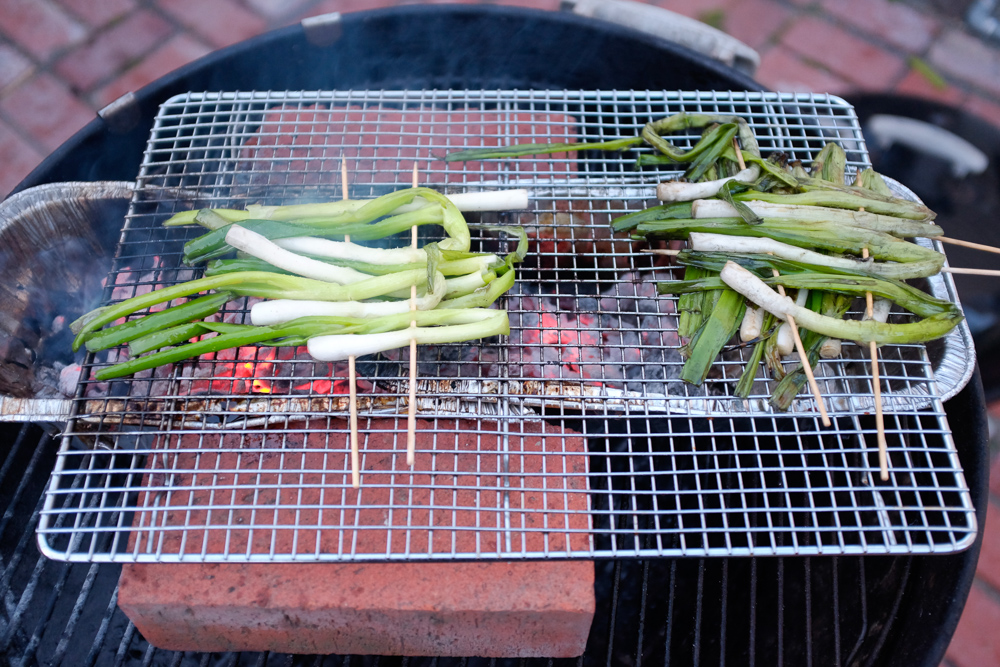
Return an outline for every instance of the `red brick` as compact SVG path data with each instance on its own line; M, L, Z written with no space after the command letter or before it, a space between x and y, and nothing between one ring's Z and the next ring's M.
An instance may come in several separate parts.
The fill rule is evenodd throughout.
M0 31L8 35L27 52L42 60L46 60L58 51L82 40L86 34L85 27L67 14L60 8L47 0L0 0Z
M1000 635L997 631L1000 626L1000 601L992 592L985 589L977 583L973 585L966 605L955 633L946 653L946 658L957 667L983 667L989 665L1000 665Z
M45 155L23 139L18 132L2 121L0 121L0 200L6 197L17 184L36 166L41 162Z
M62 58L56 65L57 72L68 80L70 84L82 91L88 91L96 84L117 74L141 55L146 54L167 38L173 30L172 26L157 14L145 10L132 15L104 32L95 33L86 45L74 50Z
M310 7L307 16L316 16L334 12L338 12L344 14L394 6L397 4L395 0L324 0L317 5Z
M224 47L249 38L266 31L268 27L267 22L254 12L248 10L233 0L216 0L207 3L202 0L159 0L159 6L176 20L210 44L216 47Z
M699 20L703 20L707 15L719 12L723 12L723 16L732 3L732 0L660 0L654 3L663 8L682 15Z
M936 40L929 51L928 58L931 64L943 72L957 79L968 82L994 94L1000 94L1000 51L987 45L984 41L958 30L952 29L945 32L940 38Z
M1000 499L1000 455L995 455L992 459L989 480L989 485L990 493L994 495L996 498Z
M298 14L305 5L309 4L309 0L246 0L246 3L254 10L261 15L269 19L288 18Z
M903 59L866 41L862 40L827 22L810 16L804 16L796 19L782 37L781 44L808 59L817 61L832 72L863 89L880 90L889 89L904 71L906 66Z
M296 544L330 553L347 543L358 553L375 554L478 549L496 553L499 530L455 530L499 525L501 507L508 507L513 543L530 551L586 547L588 530L584 440L532 422L513 428L506 441L510 456L508 505L503 505L503 481L498 468L500 434L468 432L455 420L418 421L416 471L406 466L403 439L393 433L402 420L386 419L363 423L361 492L351 490L342 450L327 451L325 437L295 433L224 437L206 444L197 436L168 436L171 447L182 451L173 459L172 490L162 502L157 525L188 524L185 547L188 551L291 554ZM559 562L212 564L131 564L123 567L118 602L146 639L158 646L178 650L270 650L300 653L350 653L407 655L574 656L583 652L595 608L592 561ZM228 504L227 523L246 527L228 531L203 509L214 487L224 489L213 500ZM152 518L139 511L131 548L148 544L145 527ZM182 536L170 531L157 547L176 554ZM346 507L319 513L318 504L329 498L345 497ZM561 544L556 541L561 527L575 532ZM269 443L276 448L273 454L248 451ZM149 472L143 484L150 484L161 473ZM429 484L433 464L434 492L419 486ZM443 512L441 505L471 508Z
M136 8L136 0L57 0L60 4L92 28L100 28L132 11Z
M0 109L12 124L27 132L30 136L47 150L53 150L95 117L95 112L75 97L67 87L50 74L40 73L11 89L0 102Z
M762 55L761 64L755 76L758 81L770 89L782 92L827 92L841 95L850 89L850 84L839 77L804 61L779 45L768 50Z
M822 9L827 13L848 24L877 38L912 53L922 52L931 42L938 28L937 21L902 3L891 0L823 0Z
M987 503L987 515L981 552L977 567L977 577L990 585L1000 594L1000 503L1000 499Z
M11 45L4 43L0 43L0 95L2 95L6 87L19 81L30 75L33 70L33 66L30 60Z
M175 650L222 651L274 651L309 654L420 655L506 657L573 657L583 653L593 614L593 561L578 562L310 564L124 565L121 572L118 604L147 640L157 647ZM172 603L163 604L165 579L169 582ZM578 610L582 600L590 611Z
M558 11L560 4L560 0L502 0L499 4L522 7L532 9L546 11Z
M919 97L929 99L956 106L960 104L966 95L963 91L947 83L942 87L937 87L923 74L919 71L911 68L903 78L895 86L895 92L904 95Z
M773 0L744 0L724 10L722 28L727 33L754 49L758 49L774 40L785 22L791 15L790 11Z
M128 92L133 92L170 72L211 52L211 48L185 34L181 34L171 38L164 43L134 66L93 94L93 99L99 107L103 107Z

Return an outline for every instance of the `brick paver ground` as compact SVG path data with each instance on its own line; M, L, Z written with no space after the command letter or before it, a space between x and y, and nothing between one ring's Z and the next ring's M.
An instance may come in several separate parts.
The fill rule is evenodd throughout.
M10 192L35 165L93 117L94 112L119 97L210 51L309 16L332 11L349 12L405 2L387 0L0 0L0 199ZM847 95L855 91L891 91L943 101L963 108L1000 126L1000 49L970 32L953 11L930 11L948 4L923 0L649 0L655 4L717 26L757 49L763 58L756 78L771 89L830 92ZM945 663L951 667L1000 665L1000 488L1000 458L995 461L986 539L977 582ZM559 0L497 0L501 3L545 10L558 10Z

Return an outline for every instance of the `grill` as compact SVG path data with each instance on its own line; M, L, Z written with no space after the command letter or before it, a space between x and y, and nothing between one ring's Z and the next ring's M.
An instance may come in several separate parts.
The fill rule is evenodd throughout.
M20 187L75 181L134 180L158 110L172 96L198 90L271 90L520 89L755 90L760 86L750 78L666 40L560 12L534 12L517 8L460 5L404 6L335 17L277 31L213 54L117 102L43 163ZM938 665L956 626L975 571L979 541L961 553L928 555L609 559L595 562L597 609L585 654L577 660L526 659L520 665L761 664ZM133 485L126 474L107 476L92 457L59 448L98 448L107 457L122 431L148 428L114 405L102 407L104 436L98 439L75 423L81 434L64 442L47 422L65 422L72 406L81 420L88 405L14 392L0 398L0 418L35 423L0 426L0 652L11 664L136 665L450 665L478 667L512 663L481 659L174 652L153 648L116 606L119 563L85 563L80 541L94 542L93 553L109 554L115 535L122 546L133 517L112 507ZM806 405L800 412L807 435L797 435L795 419L775 421L771 414L704 418L690 399L680 417L655 407L638 417L627 402L596 419L583 419L566 395L543 405L534 394L531 409L551 424L587 428L588 451L623 464L605 477L604 497L637 526L655 497L619 473L653 458L624 454L652 446L651 430L670 431L693 452L695 441L709 449L673 460L695 466L709 485L734 479L712 474L703 463L737 461L718 457L711 444L740 442L757 447L761 439L735 435L787 428L758 459L771 465L783 457L794 465L828 456L845 476L852 463L837 453L842 441L825 433L823 451L802 449L818 442L816 425ZM943 404L981 526L985 516L987 453L983 391L976 371L971 381ZM124 209L116 193L80 214L77 201L68 200L73 217L57 212L43 225L25 224L16 237L27 249L48 238L90 238L108 254L113 251ZM65 492L47 501L51 469L59 459L64 490L107 488L88 496L87 510L99 510L106 499L114 517L99 534L85 524L95 516L74 509ZM941 400L962 385L969 363L932 346L927 350L936 381L929 386ZM785 482L805 482L801 474L771 475L771 496L747 487L744 496L769 508L792 508L802 497L785 493ZM75 563L41 558L31 546L46 507L48 533L41 543L69 547ZM941 444L939 403L933 399L914 409L932 429L928 435L907 433L910 441ZM158 192L164 215L180 201L192 206L203 194ZM122 471L138 465L131 481L139 480L141 451L118 451ZM864 488L889 499L907 496L882 486L870 478ZM788 512L769 526L785 528L808 514ZM93 255L75 248L68 255L74 267ZM742 470L748 478L761 479L756 457ZM858 421L871 441L873 420L858 413ZM204 421L197 433L217 437L218 426ZM251 412L265 396L251 395L241 402ZM855 480L868 478L871 460L855 469ZM34 270L31 274L60 288L59 278ZM795 542L778 532L774 544L782 549ZM954 379L943 382L952 366L946 359L956 358ZM894 486L900 472L898 453L893 457ZM173 425L190 420L186 411L174 415ZM66 219L71 230L47 231ZM17 202L32 205L27 190ZM354 173L356 195L365 193ZM588 498L599 498L594 482Z
M351 490L346 414L347 366L317 364L293 348L249 348L111 383L88 381L90 370L115 361L115 352L87 360L38 529L45 555L64 560L138 562L400 560L604 557L947 553L966 549L976 537L975 513L941 401L961 390L975 365L964 327L936 346L885 346L880 353L891 479L877 483L871 376L857 347L816 369L836 425L820 428L811 398L801 395L789 414L772 412L763 380L747 402L730 394L743 364L743 350L731 350L702 389L681 383L674 300L655 295L654 281L680 275L639 252L640 245L609 235L611 218L653 204L655 184L666 174L633 168L638 150L616 155L589 152L481 163L446 163L439 158L454 148L531 141L598 141L637 134L645 122L681 111L738 114L750 120L765 152L780 151L806 162L829 140L840 141L854 170L868 166L865 146L851 106L831 96L727 93L496 90L185 94L166 101L156 119L104 296L106 302L194 277L179 261L181 246L196 231L161 228L164 217L185 208L340 199L339 160L347 160L352 198L374 196L407 185L415 163L423 181L449 192L522 187L531 193L531 210L472 218L475 246L500 251L506 244L488 230L496 223L523 224L535 241L505 306L513 324L509 339L420 348L417 464L405 467L406 354L392 353L359 360L363 488ZM925 285L936 295L956 299L951 281L940 277ZM247 304L237 303L223 318L242 322Z
M938 598L952 583L960 556L864 558L846 557L615 560L598 562L596 588L598 607L585 656L556 663L583 666L640 664L741 664L862 665L877 661L911 665L947 645L928 648L926 633L908 643L899 630L911 614L935 614L942 606L921 607L920 595ZM401 658L370 656L295 656L277 653L198 654L160 650L148 644L116 606L119 565L54 562L38 555L30 545L45 500L41 492L57 453L58 440L35 426L2 424L0 430L7 444L0 459L0 560L0 653L13 665L49 664L98 665L363 665L377 666L428 665L491 667L505 662L480 658ZM553 664L548 659L521 660L529 667ZM930 576L930 563L947 566L938 576Z

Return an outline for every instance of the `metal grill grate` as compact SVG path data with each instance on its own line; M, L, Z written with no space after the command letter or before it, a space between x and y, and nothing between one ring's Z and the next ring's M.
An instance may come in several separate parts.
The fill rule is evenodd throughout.
M824 430L804 393L787 415L772 412L763 378L748 402L731 395L745 353L732 349L700 389L682 383L673 299L655 295L654 282L680 275L638 251L645 245L610 235L611 218L653 204L655 183L672 174L633 167L639 150L612 155L592 151L462 164L440 159L450 150L494 143L598 141L637 134L645 122L683 110L738 114L751 121L765 154L778 149L806 161L829 140L841 142L854 169L867 166L864 142L850 106L835 97L746 93L380 91L188 94L165 103L157 118L105 294L107 301L196 276L179 264L181 246L196 230L160 227L167 215L192 207L293 203L341 198L339 161L348 161L351 197L370 197L408 185L415 161L423 183L451 192L524 186L532 194L530 211L470 215L475 248L503 250L506 243L487 230L495 223L523 224L535 241L515 288L502 302L511 316L510 337L419 349L417 466L405 467L407 351L359 359L363 487L350 488L346 364L314 363L297 348L245 348L106 384L87 379L91 370L114 361L115 350L88 360L38 529L44 553L59 559L134 561L280 561L629 556L944 553L965 549L974 539L977 523L940 400L960 389L973 363L967 328L933 346L885 346L880 351L891 479L878 483L870 376L864 351L848 344L841 359L823 361L816 370L835 425ZM234 301L223 317L242 322L247 304ZM935 294L955 298L949 280L926 284Z

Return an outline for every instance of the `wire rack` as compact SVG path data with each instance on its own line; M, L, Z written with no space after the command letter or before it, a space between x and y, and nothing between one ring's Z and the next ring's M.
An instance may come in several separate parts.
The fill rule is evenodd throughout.
M522 224L533 241L515 287L499 304L510 313L511 335L459 345L426 346L418 350L416 465L405 466L408 350L358 359L362 488L351 488L346 364L315 363L301 348L247 347L101 384L92 372L118 359L117 349L87 357L38 530L42 550L52 558L97 561L312 561L918 553L949 553L967 548L976 536L976 520L941 399L958 390L973 363L965 329L933 346L885 346L879 350L891 479L878 481L871 376L866 350L845 344L841 358L821 361L815 371L835 425L823 429L810 396L803 392L787 413L773 411L768 400L773 383L761 371L748 401L732 395L748 351L729 348L701 388L682 383L675 299L656 295L655 281L680 278L679 271L640 251L647 244L611 235L611 219L655 204L655 184L678 173L635 166L642 147L618 153L585 151L466 163L442 160L453 149L530 142L588 142L637 135L645 123L680 111L737 114L751 122L762 149L807 162L828 140L841 143L853 171L869 164L854 110L839 97L787 94L611 91L335 91L186 94L164 103L156 120L104 295L106 303L199 275L180 263L182 247L198 230L160 225L179 210L341 199L340 164L347 161L350 197L371 197L409 185L415 164L422 184L448 192L528 188L529 210L468 215L475 249L506 252L510 241L489 229L497 224ZM244 322L249 303L237 299L219 315L226 321ZM954 300L951 282L939 278L924 287ZM682 146L698 141L694 133L673 138Z

